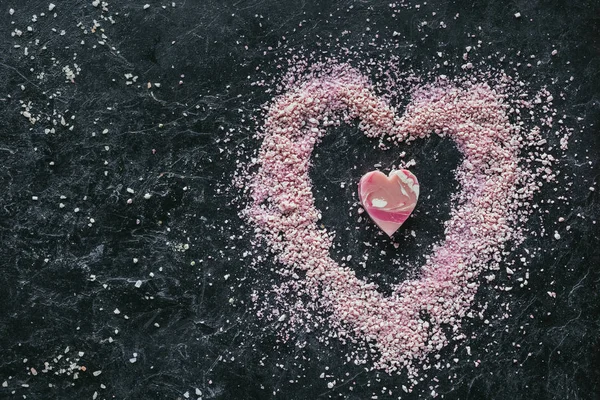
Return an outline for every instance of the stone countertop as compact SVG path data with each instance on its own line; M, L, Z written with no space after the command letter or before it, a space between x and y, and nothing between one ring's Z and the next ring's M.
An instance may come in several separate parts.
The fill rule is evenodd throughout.
M392 7L393 1L287 1L134 1L5 1L0 4L0 223L0 399L310 399L314 398L579 399L600 398L600 246L598 188L600 145L600 5L592 0L571 2L426 1ZM399 42L393 53L424 74L460 74L465 47L472 46L473 60L486 60L488 55L505 55L500 67L541 89L551 82L562 122L574 128L565 157L560 160L561 178L572 186L564 199L548 186L535 199L547 213L526 223L533 234L514 252L517 259L528 248L538 255L527 264L526 286L501 273L497 285L482 285L475 306L491 317L465 322L466 340L438 353L448 368L423 375L423 382L405 394L406 377L369 370L346 361L347 347L335 340L324 343L309 335L283 343L278 340L276 325L262 323L251 306L251 292L266 289L277 277L275 263L266 256L262 269L249 266L252 232L238 216L239 194L230 188L237 160L248 156L258 145L249 132L253 114L274 95L272 80L283 75L294 53L331 54L331 45L342 38L359 58L378 57L378 47L360 44L394 37ZM316 204L323 212L323 224L330 229L356 223L345 203L355 201L356 164L393 160L394 155L368 152L373 145L352 126L333 129L316 150L312 175ZM424 250L440 239L456 183L451 175L460 155L446 139L432 138L408 155L437 161L417 164L418 175L433 184L422 193L422 205L433 213L404 229L416 231L415 246L402 253L410 262L421 263ZM398 251L385 240L375 240L374 263L356 273L376 282L384 291L407 277L389 262ZM359 239L339 229L339 247ZM439 66L438 51L452 63L445 69ZM360 258L362 249L348 248Z

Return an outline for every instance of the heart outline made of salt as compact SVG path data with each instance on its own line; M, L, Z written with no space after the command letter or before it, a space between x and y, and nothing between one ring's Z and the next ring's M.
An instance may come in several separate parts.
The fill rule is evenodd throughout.
M488 263L498 256L504 243L516 237L509 220L519 178L519 142L513 139L514 129L498 94L484 84L474 84L469 89L455 86L446 81L433 85L425 85L413 93L403 115L396 116L395 109L377 95L366 77L351 67L342 64L296 84L274 99L267 111L262 134L263 141L256 160L259 168L248 184L252 201L244 213L279 261L291 271L305 271L305 293L317 304L326 307L332 325L343 327L344 335L363 339L378 352L373 366L391 372L405 368L411 376L417 376L419 371L413 364L447 345L460 329L462 317L468 313L477 289L477 279ZM464 158L456 170L456 178L461 187L461 201L452 208L450 219L445 222L445 237L427 257L418 277L404 281L394 289L392 295L385 295L372 283L358 277L350 266L338 264L329 254L334 237L318 225L321 215L315 206L309 172L312 150L329 127L340 121L348 123L359 119L359 128L370 138L387 136L394 144L426 137L434 132L453 139ZM452 321L453 328L449 335L442 326ZM424 312L428 317L427 322L421 318ZM295 317L291 312L288 322Z
M363 175L359 182L358 187L359 199L364 209L376 225L390 237L401 227L415 209L419 197L420 187L418 180L413 173L405 169L399 170L392 170L387 176L379 170L371 171Z

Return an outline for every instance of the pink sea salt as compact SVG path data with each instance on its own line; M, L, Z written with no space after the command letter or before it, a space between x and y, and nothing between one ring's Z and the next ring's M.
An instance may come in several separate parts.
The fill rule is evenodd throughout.
M377 352L375 367L390 372L406 369L410 376L417 376L416 363L422 362L431 352L440 350L451 340L460 336L461 320L469 311L479 284L479 275L491 263L498 263L505 242L519 239L520 231L516 225L518 210L537 188L530 173L519 165L519 151L524 134L531 143L540 139L536 131L526 132L509 121L503 96L484 83L468 83L463 86L453 85L443 79L415 90L410 103L401 116L383 99L376 94L365 76L345 65L333 67L297 84L273 100L267 111L261 136L263 140L256 162L259 169L247 179L251 202L243 214L256 228L257 235L265 241L281 265L296 280L275 290L280 297L293 290L300 290L313 302L313 306L298 304L294 306L297 313L319 307L327 309L330 322L340 340L363 340ZM386 296L371 282L357 277L350 261L341 266L331 258L332 235L319 225L320 212L316 209L309 174L312 151L329 126L359 120L359 126L366 136L398 145L435 133L453 139L464 158L455 173L461 189L449 220L445 222L445 238L432 249L417 278L407 280L396 286L391 295ZM305 271L302 281L294 271ZM442 328L443 324L451 327L450 333Z

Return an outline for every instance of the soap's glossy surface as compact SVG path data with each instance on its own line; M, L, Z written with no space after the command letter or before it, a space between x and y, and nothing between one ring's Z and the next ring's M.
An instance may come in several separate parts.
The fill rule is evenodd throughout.
M419 184L417 178L409 170L394 170L387 176L380 171L375 171L369 172L362 177L359 183L359 196L361 203L369 215L378 226L390 237L395 233L408 218L414 209L418 200L419 194Z

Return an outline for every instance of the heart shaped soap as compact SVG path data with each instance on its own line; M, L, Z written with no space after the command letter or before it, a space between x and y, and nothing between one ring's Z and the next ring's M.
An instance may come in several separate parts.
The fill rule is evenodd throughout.
M374 222L387 234L391 237L400 227L406 220L415 208L419 195L419 184L417 178L409 171L404 169L391 171L388 177L380 171L372 171L365 174L361 179L359 183L359 198L362 205Z

